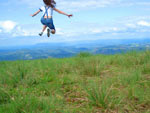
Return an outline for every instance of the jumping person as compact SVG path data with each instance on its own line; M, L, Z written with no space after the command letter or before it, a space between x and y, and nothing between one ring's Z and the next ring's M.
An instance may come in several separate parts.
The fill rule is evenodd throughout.
M55 5L56 7L56 2L53 0L43 0L43 1L45 5L46 6L42 6L37 12L30 16L32 16L32 17L36 16L39 12L43 12L43 15L41 19L41 23L43 24L43 29L41 33L38 34L41 36L43 35L43 33L48 26L47 33L48 38L50 35L50 31L51 29L51 33L54 34L55 34L56 30L55 31L55 27L53 23L53 17L52 19L53 14L53 10L61 14L68 16L69 18L73 16L72 14L67 14L64 12L57 9L56 9Z

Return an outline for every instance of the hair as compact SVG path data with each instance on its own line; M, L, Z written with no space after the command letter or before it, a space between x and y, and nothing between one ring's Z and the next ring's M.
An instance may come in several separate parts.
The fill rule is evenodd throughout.
M54 8L54 5L52 5L57 3L53 0L43 0L43 1L45 4L46 5L51 7Z
M51 3L55 4L57 3L53 0L51 1L53 2Z

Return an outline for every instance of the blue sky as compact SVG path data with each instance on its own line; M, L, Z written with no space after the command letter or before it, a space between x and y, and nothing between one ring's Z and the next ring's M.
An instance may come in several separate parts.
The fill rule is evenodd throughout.
M117 39L126 38L132 39L133 38L150 38L150 0L55 0L57 3L57 8L67 13L75 15L70 20L68 17L61 15L56 12L54 12L53 20L57 31L55 35L51 36L51 38L47 38L46 35L39 37L38 34L42 28L42 23L41 25L40 20L42 13L33 18L29 16L38 10L43 4L43 0L33 0L35 1L27 0L1 0L0 5L0 46L23 45L27 45L39 43L68 41L91 40L117 38Z

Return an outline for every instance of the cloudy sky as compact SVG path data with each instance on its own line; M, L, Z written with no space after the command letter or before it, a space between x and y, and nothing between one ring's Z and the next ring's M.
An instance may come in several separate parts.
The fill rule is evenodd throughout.
M150 0L54 0L58 3L56 8L61 10L67 13L75 15L70 20L68 17L61 15L56 12L54 12L53 20L57 31L55 35L51 36L51 38L47 38L46 35L39 37L38 34L42 29L42 25L40 22L40 18L42 17L42 13L33 18L29 15L37 11L43 4L43 0L1 0L0 5L0 46L24 45L49 42L73 41L86 40L90 40L120 38L131 38L129 39L138 38L150 38Z

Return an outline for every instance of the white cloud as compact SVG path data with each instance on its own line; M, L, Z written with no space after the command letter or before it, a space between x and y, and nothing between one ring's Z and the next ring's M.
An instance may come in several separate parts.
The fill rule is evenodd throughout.
M25 25L20 25L19 23L9 20L6 21L0 21L0 33L3 33L14 37L19 36L34 36L39 35L37 34L41 31L40 27L29 27L33 25L27 25L23 26Z
M62 9L78 10L84 9L88 9L101 7L105 7L110 6L114 4L117 4L121 1L119 0L87 0L89 1L85 0L78 0L74 1L70 0L72 1L60 0L56 0L58 7Z
M119 17L118 21L114 22L113 22L110 24L101 25L96 23L91 23L81 22L73 23L73 25L68 26L67 25L65 29L63 28L56 28L56 34L60 36L65 37L66 39L66 41L68 37L79 36L79 37L84 35L97 34L107 34L111 35L124 34L136 34L140 33L142 34L148 32L150 32L149 28L150 26L150 17L129 17L121 19ZM7 29L9 29L9 35L14 36L12 37L21 36L38 36L38 33L41 31L42 27L42 26L38 24L37 26L36 24L30 25L22 25L18 23L16 24L12 24L13 23L17 23L12 21L11 22L5 21L7 22L2 21L0 25L1 26L0 31L0 32L4 32L6 28ZM8 28L7 27L3 28L5 27L2 28L2 22L4 26L4 23L10 23L13 25L11 25L12 27L9 26ZM79 26L80 24L80 29L79 29L78 25ZM46 35L46 31L45 34L43 35ZM33 27L30 27L31 26Z
M88 10L93 8L97 8L108 7L114 5L118 6L121 2L123 0L55 0L57 4L57 8L60 9L74 11L87 10L88 8ZM31 0L12 0L12 4L14 2L18 4L18 5L22 4L20 5L27 5L32 8L37 8L41 6L42 4L43 6L43 2L42 0L38 0L35 2L31 2Z
M28 6L33 8L34 7L41 7L39 6L43 5L43 0L37 0L32 2L31 0L17 0L18 3L19 1L19 3L24 5L25 4L29 5Z
M16 27L17 23L13 21L9 20L5 21L0 21L0 28L2 28L3 32L10 32Z
M121 6L119 7L126 6L132 6L137 5L135 6L141 5L146 6L150 6L150 2L148 1L144 2L146 1L128 0L55 0L57 4L57 7L64 10L78 11L83 10L89 10L93 8L100 8L114 6L116 7ZM15 3L13 2L23 5L28 5L29 7L36 8L41 7L39 6L43 5L43 1L41 0L36 0L36 2L31 2L31 0L13 0L10 2Z
M116 34L115 35L119 34L130 35L136 35L138 34L143 35L149 32L150 32L150 17L126 17L128 18L124 18L120 19L119 17L118 21L116 20L117 21L110 23L112 24L99 25L87 27L87 26L81 24L82 27L85 27L85 29L81 28L84 30L87 28L91 28L86 30L87 31L86 34L101 34L99 35L106 34L112 35ZM85 31L81 31L80 34L81 34Z
M141 26L145 26L149 27L150 26L150 22L145 21L141 20L143 21L139 21L137 24Z
M95 28L91 29L91 32L94 33L101 33L102 31L102 30L98 28Z
M136 24L132 23L128 23L124 25L127 27L132 28L136 28L137 27Z
M116 32L120 30L120 28L109 26L111 27L107 26L100 26L96 28L94 27L95 28L90 28L88 32L85 34L89 34L87 33L92 34L100 33L109 32Z
M59 28L56 28L56 33L59 35L64 35L65 33L64 34L63 29Z
M40 31L40 29L33 28L27 27L29 28L25 28L24 26L19 25L11 32L13 33L11 33L13 37L20 36L37 36Z
M145 2L141 1L142 2L136 2L136 5L139 5L150 6L150 2L149 1Z

